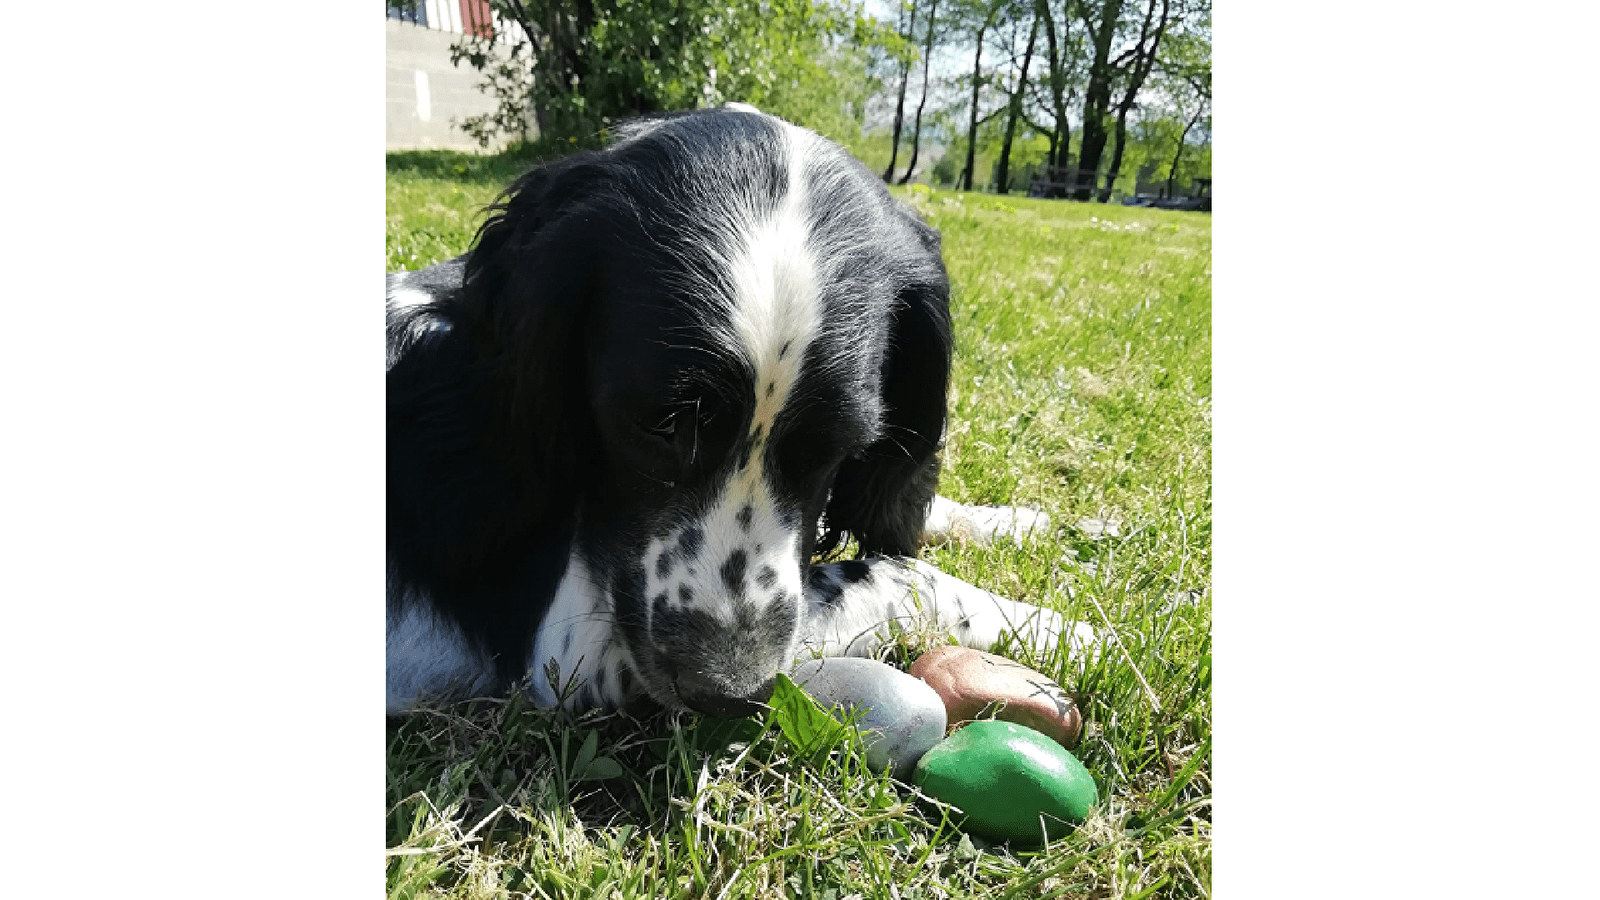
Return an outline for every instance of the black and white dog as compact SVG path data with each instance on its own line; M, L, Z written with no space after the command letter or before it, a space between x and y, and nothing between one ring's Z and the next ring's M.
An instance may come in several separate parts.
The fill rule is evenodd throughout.
M1094 636L1055 613L996 597L913 559L935 492L952 345L946 279L936 233L888 195L881 182L837 145L748 106L646 119L623 128L614 146L534 169L508 188L468 254L423 270L388 275L387 710L399 713L425 698L502 695L526 676L539 704L616 707L642 699L716 715L745 714L768 697L776 674L808 655L866 654L888 636L891 622L932 624L981 649L1015 628L1041 646ZM813 554L837 548L848 534L865 558L813 565Z

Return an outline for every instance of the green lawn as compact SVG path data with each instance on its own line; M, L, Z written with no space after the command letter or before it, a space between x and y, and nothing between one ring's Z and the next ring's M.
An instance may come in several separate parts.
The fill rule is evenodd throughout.
M1042 542L931 548L923 556L950 573L1004 595L1057 608L1116 634L1106 652L1090 663L1030 660L1078 695L1089 727L1077 753L1101 785L1101 802L1086 824L1042 850L1013 852L965 837L910 788L866 771L850 749L802 761L775 728L663 716L642 722L617 713L572 718L507 702L423 712L387 729L387 878L390 897L708 898L1045 897L1119 898L1211 895L1210 219L1207 215L913 189L896 191L943 233L957 336L942 494L967 503L1037 505L1057 526ZM432 152L388 156L387 268L416 268L464 252L481 217L478 211L527 161Z

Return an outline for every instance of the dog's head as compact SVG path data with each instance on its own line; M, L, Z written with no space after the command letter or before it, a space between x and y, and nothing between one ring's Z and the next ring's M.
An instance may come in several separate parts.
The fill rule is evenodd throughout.
M629 125L613 147L535 169L509 187L471 252L459 315L483 372L501 460L525 495L517 506L570 524L585 568L605 595L644 689L662 704L715 713L741 712L768 695L774 675L793 658L802 618L805 567L820 545L829 550L848 532L864 553L912 554L934 490L950 360L948 288L936 234L890 196L878 179L837 146L808 131L753 111L723 109L674 115Z

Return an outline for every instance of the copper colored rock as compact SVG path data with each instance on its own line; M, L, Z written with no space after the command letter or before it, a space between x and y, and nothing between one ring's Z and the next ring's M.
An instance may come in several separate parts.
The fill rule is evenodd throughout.
M997 719L1014 723L1043 733L1067 748L1076 747L1082 730L1082 716L1075 703L1060 685L1037 671L1000 656L968 648L953 646L940 646L926 652L910 667L910 674L923 680L937 692L944 703L949 721L953 724L982 719Z

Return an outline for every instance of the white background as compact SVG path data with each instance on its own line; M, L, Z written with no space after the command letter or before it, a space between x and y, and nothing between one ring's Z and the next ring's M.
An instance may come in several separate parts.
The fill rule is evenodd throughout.
M1587 888L1596 838L1591 715L1596 625L1596 315L1592 37L1600 21L1587 3L1485 14L1452 4L1289 4L1226 0L1216 12L1215 416L1216 892L1217 897L1574 896ZM191 3L149 14L124 4L93 12L68 42L46 8L23 10L0 38L8 101L5 239L3 548L9 784L3 830L20 896L97 896L144 883L163 896L374 896L382 889L382 332L377 273L383 255L382 34L375 6L326 4L312 25L229 5ZM301 73L283 59L317 59Z

